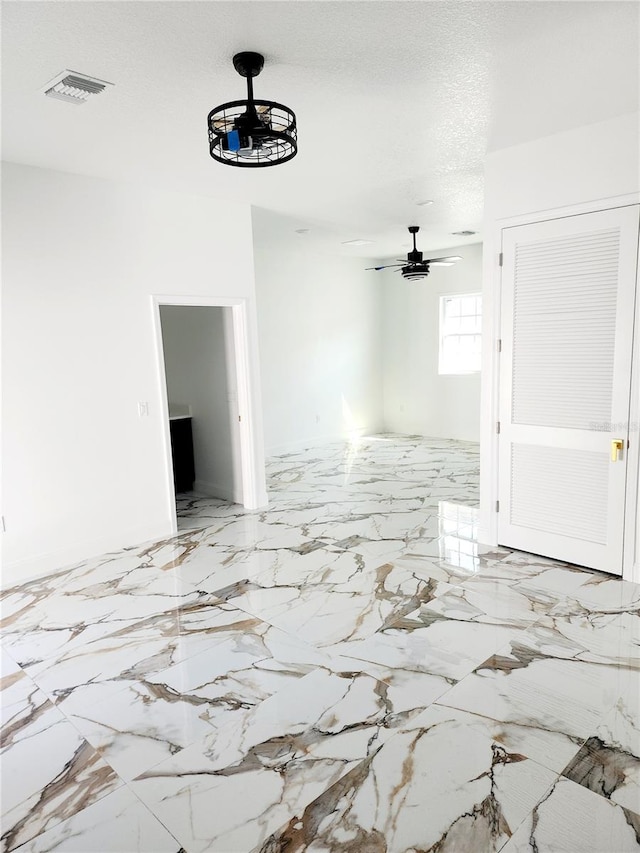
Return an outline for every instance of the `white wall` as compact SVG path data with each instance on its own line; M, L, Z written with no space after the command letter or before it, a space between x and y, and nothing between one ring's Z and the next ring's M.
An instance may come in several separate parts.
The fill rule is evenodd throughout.
M513 223L516 217L548 216L566 215L577 206L598 208L617 205L629 200L629 195L640 193L640 113L633 113L491 153L487 156L485 166L485 203L483 299L483 367L481 433L481 540L494 545L497 539L497 519L494 506L497 495L497 438L495 432L498 399L495 343L499 328L499 259L501 227ZM640 572L640 536L636 536L636 561ZM640 383L635 382L634 387L637 395Z
M251 346L252 400L257 436L261 433L250 210L247 206L216 202L209 198L159 192L116 183L11 164L3 164L3 453L5 534L3 585L107 550L166 535L171 529L170 477L163 441L164 426L160 408L161 393L151 294L221 295L246 298ZM264 477L260 439L255 446L256 478ZM149 401L150 416L138 417L137 401Z
M259 209L253 209L256 292L262 378L263 417L267 452L283 452L306 444L343 438L352 433L378 431L382 425L382 400L380 326L380 283L374 274L363 270L372 263L364 259L324 254L313 246L312 240L295 233L296 223L284 217Z
M238 410L232 335L230 308L179 306L160 306L167 386L169 403L191 406L195 470L195 490L201 493L242 503L242 496L238 441Z
M544 211L601 199L611 199L637 190L640 180L640 113L633 113L616 118L539 139L535 141L488 153L485 162L485 193L484 220L488 226L500 219L537 211Z
M461 255L463 259L450 267L432 267L427 279L420 281L404 281L399 274L391 271L380 273L383 283L383 349L384 417L386 430L395 432L478 441L480 418L480 373L465 375L438 375L439 346L439 301L441 295L482 291L482 244L438 250L437 255Z

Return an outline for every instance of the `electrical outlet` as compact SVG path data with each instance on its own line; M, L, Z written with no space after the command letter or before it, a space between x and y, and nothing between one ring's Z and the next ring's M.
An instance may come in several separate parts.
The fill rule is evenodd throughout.
M149 416L149 401L139 401L138 404L138 413L139 417L145 417Z

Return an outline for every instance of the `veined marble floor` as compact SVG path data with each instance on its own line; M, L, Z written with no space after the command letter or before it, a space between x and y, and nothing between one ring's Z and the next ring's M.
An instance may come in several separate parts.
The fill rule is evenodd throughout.
M478 450L473 444L384 435L273 458L267 466L271 501L268 511L250 512L212 500L183 498L180 514L188 529L171 540L104 556L5 591L2 597L2 850L30 851L193 853L212 851L407 853L566 851L573 853L620 853L640 848L640 586L542 558L477 545Z

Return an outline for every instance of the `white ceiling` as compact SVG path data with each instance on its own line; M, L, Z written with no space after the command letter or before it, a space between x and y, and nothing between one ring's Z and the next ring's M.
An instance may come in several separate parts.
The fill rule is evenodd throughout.
M33 2L4 0L3 7L3 158L11 161L248 202L287 215L293 228L310 228L309 238L350 254L381 257L396 254L408 241L407 224L421 224L421 248L434 249L464 242L450 233L462 229L480 231L483 205L483 159L485 152L638 109L639 4L635 2L567 2L464 0L282 0L83 2ZM239 50L256 50L266 55L265 69L255 83L256 96L282 102L296 110L299 128L299 155L288 164L261 170L239 170L215 163L208 154L206 118L210 109L223 101L245 97L245 83L232 68L231 57ZM116 87L80 107L45 98L40 88L65 68L111 81ZM373 245L342 249L340 242L355 238L373 239ZM415 205L424 199L435 200L429 208Z

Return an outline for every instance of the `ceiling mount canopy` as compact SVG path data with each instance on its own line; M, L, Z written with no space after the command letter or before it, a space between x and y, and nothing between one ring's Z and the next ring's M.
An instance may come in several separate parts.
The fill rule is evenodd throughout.
M292 159L297 154L297 128L295 113L287 107L274 101L256 100L253 95L253 78L259 75L264 65L264 56L255 52L240 52L233 57L233 64L237 72L247 80L247 99L227 102L213 109L208 116L208 132L211 157L219 162L234 166L255 168L275 165Z

